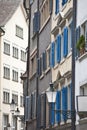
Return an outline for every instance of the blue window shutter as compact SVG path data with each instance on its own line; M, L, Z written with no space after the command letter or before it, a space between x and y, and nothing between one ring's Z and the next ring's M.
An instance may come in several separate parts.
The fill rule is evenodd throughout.
M55 14L58 14L59 10L59 0L55 0Z
M40 59L38 57L37 62L37 73L39 77L40 75Z
M55 63L55 46L54 41L51 45L51 60L50 58L51 62L50 60L51 64L50 62L51 67L54 67Z
M42 74L42 58L40 56L40 77Z
M54 112L55 108L55 103L51 103L51 114L50 112L51 116L51 125L54 125L55 121L55 110Z
M38 11L34 13L33 26L33 33L37 33L39 31L40 25L40 15L39 11Z
M59 91L57 92L56 103L56 110L61 110L61 92ZM56 122L59 123L60 123L61 119L61 115L60 111L57 111L56 114Z
M62 89L62 106L63 114L62 112L63 118L63 120L66 121L67 119L67 88L68 87Z
M61 35L58 35L57 38L57 62L59 63L61 60Z
M66 57L68 53L68 28L66 26L64 29L64 40L63 53L64 57Z

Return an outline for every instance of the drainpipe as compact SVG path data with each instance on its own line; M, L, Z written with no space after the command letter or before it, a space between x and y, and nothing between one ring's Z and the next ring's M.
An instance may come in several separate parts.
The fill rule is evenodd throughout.
M36 77L36 130L38 130L38 114L37 116L38 110L38 103L39 89L39 77L37 72ZM39 31L38 29L37 36L37 53L36 57L38 57L36 59L40 58L39 57ZM37 0L37 10L39 13L39 0Z
M76 13L77 9L76 11L77 4L77 0L73 0L73 23L72 27L73 25L72 30L72 89L71 93L72 97L71 101L72 107L71 108L72 112L71 117L71 130L76 130L76 125L75 124L76 120L76 116L75 105L75 51L76 49L75 44L76 40L75 42L76 37L75 39L76 35L76 30L75 32L76 26Z

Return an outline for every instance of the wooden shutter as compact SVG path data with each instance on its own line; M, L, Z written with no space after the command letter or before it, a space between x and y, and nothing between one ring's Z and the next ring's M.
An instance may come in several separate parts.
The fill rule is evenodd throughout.
M56 104L56 110L61 110L61 92L59 91L57 91ZM61 112L60 111L56 111L56 122L59 123L60 123L61 119Z
M49 0L49 9L50 15L52 13L53 5L53 0Z
M79 25L76 29L76 45L80 37L80 27ZM78 56L79 55L79 51L76 49L75 55Z
M37 120L38 120L37 124L37 128L40 128L41 124L41 95L39 95L38 97L37 106L38 104L37 109Z
M61 60L61 35L58 35L57 38L57 62L59 63Z
M66 121L67 119L67 88L68 87L62 89L62 108L63 112L62 110L63 120Z
M63 49L63 53L64 57L66 57L68 53L68 28L66 26L64 29L64 42L63 46L64 44Z
M39 11L38 11L34 13L33 24L33 32L34 34L38 32L40 27L40 15Z
M31 96L26 96L25 111L25 120L28 121L31 119Z
M55 13L56 15L59 11L59 0L55 0Z
M55 103L51 103L51 111L50 116L51 114L51 118L50 122L51 120L51 125L54 125L55 121L55 110L54 112L55 108Z
M50 66L53 67L54 67L55 63L55 44L54 41L51 45L51 56L50 61L51 59L50 63Z
M37 62L37 73L39 77L40 75L40 59L38 57Z

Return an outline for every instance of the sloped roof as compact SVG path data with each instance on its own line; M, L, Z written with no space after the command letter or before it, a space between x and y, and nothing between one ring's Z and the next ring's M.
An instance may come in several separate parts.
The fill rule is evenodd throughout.
M23 0L0 0L0 26L4 26L12 16L20 4L20 2Z

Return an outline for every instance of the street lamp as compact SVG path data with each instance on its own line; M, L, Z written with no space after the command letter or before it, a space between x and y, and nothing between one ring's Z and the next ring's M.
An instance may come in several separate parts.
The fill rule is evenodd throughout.
M53 87L53 83L52 82L48 85L50 85L50 90L46 91L47 98L49 103L55 103L56 102L56 98L57 92L55 92Z
M14 113L16 105L14 99L12 99L10 106L10 110L13 114Z

